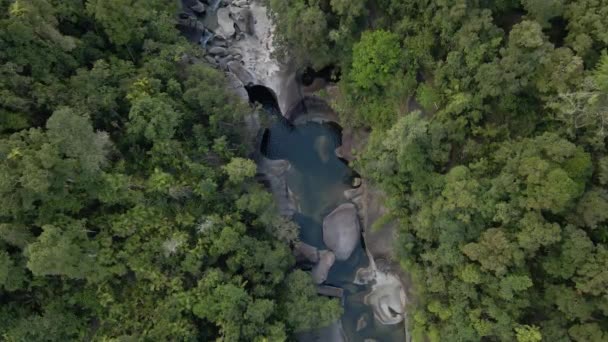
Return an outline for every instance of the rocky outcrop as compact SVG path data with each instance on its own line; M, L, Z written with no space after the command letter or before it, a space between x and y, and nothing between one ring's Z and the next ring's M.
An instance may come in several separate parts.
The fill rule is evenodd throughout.
M326 281L329 273L329 271L335 262L336 261L336 257L334 253L330 251L326 250L319 252L319 262L313 267L312 272L312 277L316 284L320 284Z
M261 156L258 161L258 171L259 177L262 182L266 183L278 206L279 212L282 216L291 218L294 214L296 210L295 203L292 202L292 197L290 197L286 179L286 174L291 167L290 163L285 160L271 160Z
M355 206L350 203L340 205L323 220L323 239L326 246L334 252L337 260L343 261L348 259L360 241L360 227Z
M234 24L234 22L231 17L231 13L229 7L224 7L226 8L221 8L217 10L217 15L218 29L216 30L216 34L226 39L232 38L235 35L236 31Z
M396 275L381 272L376 272L376 283L372 288L371 292L365 297L365 304L371 306L376 320L385 325L392 325L400 323L404 320L406 300L406 295L400 280Z

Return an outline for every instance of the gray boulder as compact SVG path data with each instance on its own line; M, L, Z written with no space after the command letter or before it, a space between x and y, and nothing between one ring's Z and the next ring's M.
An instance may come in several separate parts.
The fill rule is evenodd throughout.
M200 2L196 1L196 3L189 8L193 9L191 10L200 15L201 15L205 13L207 8L206 5Z
M218 56L222 56L222 57L227 55L227 49L219 46L214 46L210 48L209 47L208 52L209 54Z
M242 64L236 61L233 61L228 63L228 69L246 86L257 83L254 77L248 70L244 68Z
M220 8L217 12L218 28L216 33L224 37L225 38L229 38L233 36L236 32L229 8Z
M231 17L234 21L240 32L247 33L245 34L252 35L253 33L253 24L252 26L253 19L253 15L251 10L237 7L233 7L231 10Z
M351 203L341 205L328 215L323 222L323 239L326 246L334 252L337 260L343 261L348 259L356 247L360 240L360 226L355 206Z
M320 284L324 282L328 277L329 271L335 262L336 258L333 252L326 250L319 252L319 262L313 267L312 272L312 277L316 284Z

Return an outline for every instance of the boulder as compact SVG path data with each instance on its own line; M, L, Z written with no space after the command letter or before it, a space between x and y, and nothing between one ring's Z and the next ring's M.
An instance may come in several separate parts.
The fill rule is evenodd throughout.
M307 244L302 242L297 242L294 247L294 253L297 260L302 261L307 261L313 263L318 263L320 258L318 249L313 246Z
M337 260L344 261L348 259L356 247L360 240L360 226L355 206L351 203L347 203L341 205L329 214L323 221L323 241L328 248L334 252Z
M286 179L286 174L291 167L290 163L286 160L271 160L263 157L258 160L258 174L267 185L274 198L279 210L280 215L290 218L295 214L296 210L295 203L292 202L289 196L289 192Z
M361 268L357 270L353 283L359 285L366 285L370 283L374 280L375 276L375 270L371 267L367 267L369 268Z
M381 272L377 272L376 283L372 288L371 292L365 296L365 304L371 306L376 320L385 325L392 325L397 324L403 321L405 314L406 297L404 289L399 279L394 275Z
M246 69L244 68L242 64L237 61L233 61L228 63L228 69L246 86L251 85L256 83L254 76Z
M252 24L253 20L253 16L251 10L244 8L233 7L231 10L231 17L235 23L240 32L247 33L245 34L252 35L253 33L253 26Z
M244 86L237 77L233 74L229 72L226 73L226 74L229 87L232 92L244 101L248 103L249 99L248 94ZM257 133L258 128L260 127L255 127L253 132L251 133L253 134ZM205 56L206 59L209 56Z
M313 267L312 272L312 277L316 284L321 284L327 279L329 271L335 262L336 258L333 252L325 250L320 252L319 253L319 262Z
M207 8L206 5L198 1L196 1L196 3L189 8L193 9L191 10L200 15L201 15L205 13Z
M358 188L346 190L344 191L344 195L347 200L352 200L359 197L363 194L363 188L360 187Z
M364 329L368 326L368 315L366 314L362 314L364 315L361 315L357 322L356 331L357 332L358 332Z
M220 56L222 57L227 55L228 54L227 49L219 46L214 46L208 49L208 53L212 55Z
M217 10L218 29L216 33L224 37L225 38L229 38L233 36L236 32L234 25L234 21L231 18L230 10L227 8L221 8Z
M245 7L249 6L249 1L247 0L234 0L231 5L237 7Z

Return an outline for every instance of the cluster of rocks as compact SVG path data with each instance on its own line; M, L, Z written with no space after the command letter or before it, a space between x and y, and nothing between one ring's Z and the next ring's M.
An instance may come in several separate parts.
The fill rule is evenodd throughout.
M178 26L190 30L191 38L196 37L207 54L205 58L207 62L225 71L229 71L228 66L230 61L243 62L243 51L236 46L234 42L244 39L246 35L255 35L255 20L250 9L250 0L182 0L182 11L178 18ZM211 18L217 18L217 24Z
M356 247L360 242L361 231L356 209L354 205L350 203L346 203L339 206L323 219L323 241L329 250L318 250L314 247L304 243L298 243L295 247L294 251L298 259L314 264L312 271L312 275L314 280L317 284L321 284L326 281L330 270L336 261L345 261L349 259Z

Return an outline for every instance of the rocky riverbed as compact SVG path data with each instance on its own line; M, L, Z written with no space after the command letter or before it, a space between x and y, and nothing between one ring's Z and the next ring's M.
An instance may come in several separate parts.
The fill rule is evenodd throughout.
M263 4L253 0L182 0L183 10L178 19L180 28L187 37L205 50L205 62L225 72L234 92L247 101L257 100L265 105L275 106L277 112L283 113L286 119L267 131L264 143L277 145L273 153L260 153L257 157L259 178L273 194L281 214L301 224L302 241L295 246L294 253L301 265L309 267L321 295L346 297L344 318L339 322L314 334L303 335L302 340L311 340L323 335L322 340L333 341L355 340L373 341L380 335L378 326L395 326L403 332L407 299L403 276L392 254L393 228L387 225L378 231L371 231L372 225L382 214L381 196L353 173L339 157L350 156L349 146L342 146L343 139L333 139L334 126L323 126L328 122L337 122L337 117L328 104L314 96L313 92L326 85L324 80L314 80L310 85L303 85L293 67L273 59L273 25ZM245 121L252 134L261 130L258 114L253 113Z

